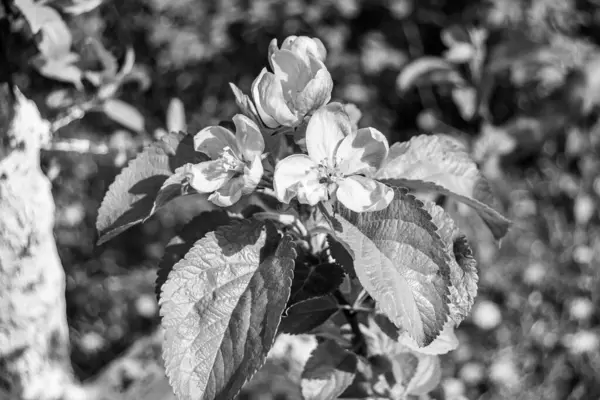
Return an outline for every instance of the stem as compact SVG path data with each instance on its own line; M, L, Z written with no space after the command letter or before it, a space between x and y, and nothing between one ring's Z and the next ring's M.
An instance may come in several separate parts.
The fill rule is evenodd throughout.
M341 310L351 327L353 334L352 346L355 353L362 356L366 356L366 352L367 348L365 339L360 329L356 310L351 309L351 306L343 295L338 289L333 294L336 299L340 305L347 307L340 307ZM350 309L346 308L350 307Z

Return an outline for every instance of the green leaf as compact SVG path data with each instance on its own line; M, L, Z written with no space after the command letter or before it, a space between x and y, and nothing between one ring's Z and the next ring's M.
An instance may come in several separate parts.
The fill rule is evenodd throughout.
M16 0L15 4L20 10L27 21L33 34L41 33L40 39L38 43L38 48L45 59L59 59L70 52L72 41L72 37L69 29L58 12L50 7L34 3L32 0Z
M464 80L451 63L439 57L421 57L405 66L397 77L396 84L397 88L400 93L403 93L410 89L419 83L420 80L435 73L444 73L446 81L458 83L464 82Z
M340 240L335 238L331 235L327 235L327 241L329 249L329 253L334 260L343 267L346 272L350 277L355 278L356 274L354 264L354 255L352 251L347 244Z
M183 166L175 170L174 174L167 178L159 190L153 205L150 215L154 214L159 209L176 198L187 194L188 184L188 180L190 169L193 165L192 163L188 163Z
M175 131L187 131L187 126L184 106L182 102L179 98L172 98L167 109L166 118L166 127L168 132Z
M287 309L285 314L281 321L280 330L282 333L295 334L303 334L309 332L323 324L339 310L337 302L329 296L322 296L296 303Z
M477 293L478 275L476 266L477 262L473 257L473 255L465 236L461 234L451 217L442 208L431 202L426 202L424 208L431 214L434 223L438 226L438 232L445 244L446 251L450 258L450 278L452 286L450 288L450 315L457 326L469 314Z
M340 286L344 277L344 271L340 265L335 263L330 263L315 265L311 265L301 262L297 262L294 271L294 278L292 284L290 299L291 304L306 300L331 293Z
M102 111L111 119L129 129L135 132L144 132L145 128L145 123L144 118L140 112L133 106L121 100L115 99L107 99L102 106Z
M190 250L196 241L200 240L208 233L213 231L219 227L229 223L233 220L225 210L215 210L202 213L194 218L185 225L177 235L170 240L166 247L162 258L159 264L158 269L155 289L158 301L160 301L160 295L162 286L166 281L175 264L179 262Z
M358 359L356 355L351 352L344 349L333 340L327 339L320 343L311 355L304 368L301 384L303 396L305 400L333 400L338 398L352 383L355 377Z
M394 201L385 209L377 212L355 213L338 204L343 231L336 234L350 246L355 254L354 264L357 276L365 289L377 303L378 307L398 326L407 331L417 342L420 346L425 346L432 342L441 331L448 317L449 312L448 305L449 300L450 272L444 244L436 232L437 228L431 221L431 216L423 208L423 204L405 191L396 187Z
M49 59L42 57L37 57L32 60L32 64L36 67L40 74L50 79L53 79L64 82L71 83L78 89L84 89L81 81L82 77L82 72L79 67L74 64L78 59L78 56L73 53L68 53L63 57L56 59Z
M72 5L67 5L63 7L64 12L74 15L80 15L91 11L95 9L101 5L103 0L73 0Z
M396 144L391 147L387 161L378 172L376 177L389 185L406 187L417 190L429 190L438 192L454 198L474 208L489 228L496 239L502 238L507 232L511 222L497 211L498 205L487 180L482 176L475 164L464 150L451 141L439 136L420 135L412 138L410 141Z
M107 241L150 216L157 193L175 169L189 162L196 163L206 159L204 155L195 151L193 147L193 138L182 133L171 133L145 148L116 178L109 188L99 209L96 225L100 237L98 241L99 245ZM212 209L207 201L207 210Z
M247 220L221 227L197 242L183 260L176 264L163 288L161 302L162 325L165 331L165 338L163 354L167 375L177 397L182 400L233 399L242 387L262 365L273 343L284 307L289 297L295 253L291 237L285 236L280 242L275 252L266 255L267 233L265 227L255 221Z

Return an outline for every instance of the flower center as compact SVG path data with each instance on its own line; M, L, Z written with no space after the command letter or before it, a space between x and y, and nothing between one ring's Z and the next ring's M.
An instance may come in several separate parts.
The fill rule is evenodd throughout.
M244 162L238 158L231 148L228 146L223 149L223 151L220 156L220 158L222 161L222 165L225 170L237 172L241 172L244 166Z

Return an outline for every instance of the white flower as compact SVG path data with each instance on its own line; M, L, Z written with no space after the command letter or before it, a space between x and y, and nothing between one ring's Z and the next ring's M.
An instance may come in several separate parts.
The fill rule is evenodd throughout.
M261 132L255 123L245 116L238 114L233 117L236 130L235 136L230 130L220 126L211 126L200 131L194 138L194 144L196 151L205 153L211 160L191 166L189 170L191 177L189 183L195 190L201 193L212 193L209 197L210 201L219 206L224 207L230 206L238 201L242 195L252 193L257 186L263 174L262 156L265 145Z

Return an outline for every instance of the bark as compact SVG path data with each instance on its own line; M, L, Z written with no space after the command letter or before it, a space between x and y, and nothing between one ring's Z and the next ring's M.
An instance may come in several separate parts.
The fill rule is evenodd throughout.
M69 353L69 343L65 304L65 275L57 251L53 234L54 206L50 182L42 172L39 163L40 148L50 137L48 122L42 119L35 104L17 91L15 101L11 101L8 85L0 85L0 180L0 399L49 400L65 399L73 381Z

